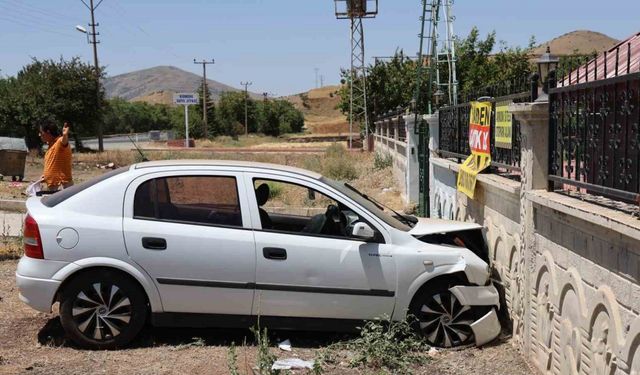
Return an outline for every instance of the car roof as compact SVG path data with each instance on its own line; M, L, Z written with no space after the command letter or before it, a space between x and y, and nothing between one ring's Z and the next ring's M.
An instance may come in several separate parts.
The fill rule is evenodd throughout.
M307 170L289 166L276 164L248 161L222 160L214 160L200 159L192 160L187 159L183 160L164 160L143 162L132 165L132 169L180 167L218 167L259 170L268 171L274 171L294 173L316 179L320 179L323 175Z

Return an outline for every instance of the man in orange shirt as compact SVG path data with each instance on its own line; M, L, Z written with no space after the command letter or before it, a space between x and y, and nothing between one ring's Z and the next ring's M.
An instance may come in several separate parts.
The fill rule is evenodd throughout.
M61 136L57 126L54 123L48 122L40 126L39 133L41 140L48 144L48 149L45 154L44 159L44 170L42 179L50 191L68 187L73 185L72 172L72 154L68 139L69 137L70 125L65 121Z

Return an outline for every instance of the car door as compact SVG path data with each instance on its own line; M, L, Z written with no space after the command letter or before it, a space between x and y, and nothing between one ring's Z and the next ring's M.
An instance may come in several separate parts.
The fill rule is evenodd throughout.
M132 260L139 264L153 279L159 291L165 312L251 315L255 277L255 245L253 233L250 229L250 216L241 173L205 171L150 173L131 182L126 194L123 227L127 250Z
M329 202L347 209L347 203L335 201L326 185L300 178L246 173L245 180L252 211L255 233L257 257L256 270L256 291L254 299L254 314L265 316L348 319L370 319L392 314L395 300L396 273L391 246L386 243L380 226L374 226L380 235L378 242L368 242L340 235L338 231L332 234L319 233L316 223L326 209L323 204L309 205L310 200ZM371 221L371 217L361 210L352 210L363 220ZM270 198L265 203L263 185L271 186L267 194ZM258 197L249 190L252 186ZM294 192L295 188L301 187L302 191ZM265 218L265 214L273 217ZM266 219L269 223L263 224Z

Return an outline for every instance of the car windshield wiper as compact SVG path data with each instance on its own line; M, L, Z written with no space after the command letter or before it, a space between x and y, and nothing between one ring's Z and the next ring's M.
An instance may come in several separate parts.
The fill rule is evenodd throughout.
M373 198L361 192L354 187L348 183L343 183L347 188L353 191L372 203L383 212L385 208L391 211L397 219L412 228L417 222L417 220L412 220L403 215L400 214L391 208L387 206Z

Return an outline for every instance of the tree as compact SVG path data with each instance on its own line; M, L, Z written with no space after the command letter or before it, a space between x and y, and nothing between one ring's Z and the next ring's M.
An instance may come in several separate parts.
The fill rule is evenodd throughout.
M457 77L459 85L459 93L472 92L488 86L526 79L530 74L532 69L527 50L519 47L508 47L502 42L497 53L493 53L496 43L495 31L490 33L482 40L478 30L475 26L466 38L456 38ZM406 57L401 50L396 52L393 58L387 61L377 61L366 68L367 74L366 88L367 92L367 108L370 125L372 127L376 116L381 115L400 107L405 108L409 106L413 98L416 87L417 61ZM348 70L341 70L343 84L339 90L341 101L337 107L349 117L350 99L350 75ZM426 111L429 100L426 96L429 86L426 66L420 89L422 94L417 107L420 111ZM442 64L440 77L444 79L449 75L447 64ZM362 115L353 120L363 122ZM446 93L443 102L448 102L448 93ZM434 85L432 92L438 90Z
M245 112L245 92L223 92L217 105L217 123L218 127L217 132L218 135L237 135L244 132ZM253 99L248 98L247 106L248 120L248 132L254 132L259 131L256 122L256 104Z
M217 123L215 103L211 96L211 93L207 82L204 82L204 86L207 89L203 91L203 83L202 80L198 87L197 92L199 96L199 104L195 107L196 111L195 112L197 116L202 119L203 117L203 104L206 99L207 106L207 122L209 130L209 136L212 136L216 134L216 129L219 128ZM204 137L204 125L202 121L199 123L202 127L201 131Z
M143 102L129 102L120 98L116 98L108 100L104 110L103 120L105 133L115 134L135 132L146 132L150 130L162 130L171 129L181 125L181 122L176 122L176 117L171 113L176 111L176 109L163 104L150 104Z
M40 146L38 131L39 124L45 120L52 120L60 124L65 121L72 122L74 133L77 141L80 135L94 135L96 125L101 118L102 112L95 107L98 102L103 109L104 97L104 91L96 92L96 78L94 69L91 65L81 62L77 56L67 61L62 58L58 61L50 60L40 61L34 58L30 64L22 68L16 77L5 80L0 88L0 113L1 128L7 129L10 134L25 137L30 148L35 148Z

